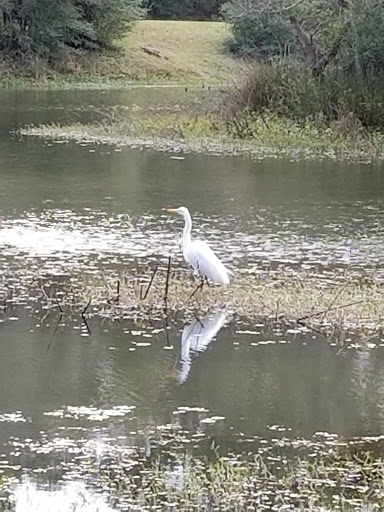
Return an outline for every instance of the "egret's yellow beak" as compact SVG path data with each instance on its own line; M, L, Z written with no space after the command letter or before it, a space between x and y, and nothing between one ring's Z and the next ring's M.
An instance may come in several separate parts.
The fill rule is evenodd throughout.
M175 208L171 208L169 209L165 209L169 212L174 212L172 213L177 212L177 209Z

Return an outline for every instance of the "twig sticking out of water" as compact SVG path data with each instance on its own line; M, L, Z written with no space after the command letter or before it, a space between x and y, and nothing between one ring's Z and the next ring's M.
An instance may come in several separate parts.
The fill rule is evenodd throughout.
M88 335L91 335L91 331L88 325L85 315L91 303L92 299L91 297L83 310L81 314L82 320L86 328Z
M164 302L167 308L168 298L169 282L171 266L171 256L168 257L168 262L166 280L165 287Z
M59 302L56 294L54 290L53 292L53 295L57 305L60 311L60 317L63 313L63 310Z
M52 344L54 338L58 329L63 316L62 310L60 314L60 315L53 333L52 335L49 343L46 350L48 352Z
M140 298L141 300L145 300L148 294L153 282L158 269L158 265L157 263L153 272L149 283L145 292L143 296L141 296L142 294L142 287L140 290Z
M118 303L120 299L120 280L117 280L116 298L116 300L117 304Z
M330 304L327 310L325 311L323 316L320 321L322 323L324 320L327 314L335 303L348 284L348 282L346 282L336 295Z
M297 322L300 325L307 328L312 331L325 337L326 338L328 338L328 336L326 332L325 332L320 328L318 329L307 324L304 320L298 319Z
M167 314L165 317L165 331L167 346L170 347L169 334L169 317Z
M44 296L47 301L48 302L50 298L49 297L46 292L44 288L44 285L40 287L40 291L42 292Z
M326 338L330 337L326 334L328 333L323 332L321 328L317 329L307 324L306 320L313 317L323 315L320 321L322 323L328 312L334 310L341 309L355 305L365 302L364 300L361 300L339 306L331 307L335 302L345 287L345 285L338 293L331 303L327 309L322 311L307 315L296 320L299 325L306 327L315 332L322 335ZM333 334L331 337L332 338Z
M112 290L110 285L107 280L103 272L101 272L101 276L106 286L109 297L113 295L113 290Z
M303 323L310 318L326 314L331 311L339 309L341 309L349 307L365 302L365 300L361 300L357 301L342 305L339 306L329 307L326 309L319 312L317 312L301 317L296 320L297 323Z
M88 335L91 335L92 334L86 319L85 316L82 315L82 320L86 328Z
M279 305L279 298L276 303L275 317L275 321L276 323L278 319Z
M83 310L81 314L81 315L84 319L84 316L90 305L92 300L92 298L90 298L87 304Z

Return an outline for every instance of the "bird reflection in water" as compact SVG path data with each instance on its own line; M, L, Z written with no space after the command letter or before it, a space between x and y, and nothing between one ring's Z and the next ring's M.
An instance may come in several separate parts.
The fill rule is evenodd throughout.
M180 384L187 381L192 363L192 354L205 351L212 340L224 325L228 316L227 312L221 311L212 315L208 315L201 319L196 318L190 325L186 325L183 330L181 340L180 369L178 373L177 379Z

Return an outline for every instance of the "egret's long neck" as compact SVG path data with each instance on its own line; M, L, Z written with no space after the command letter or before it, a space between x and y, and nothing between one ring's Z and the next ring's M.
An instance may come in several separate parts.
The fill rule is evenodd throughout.
M183 245L184 251L191 242L191 236L192 220L190 215L189 213L184 216L185 223L183 231Z

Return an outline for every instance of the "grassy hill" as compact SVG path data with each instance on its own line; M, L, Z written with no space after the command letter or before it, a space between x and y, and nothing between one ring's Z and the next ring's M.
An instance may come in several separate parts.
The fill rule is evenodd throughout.
M137 23L133 31L117 44L120 51L102 55L95 54L76 58L70 57L65 61L56 62L54 69L47 67L45 63L38 59L29 62L27 66L11 67L4 62L0 62L0 85L11 87L96 87L123 86L132 84L220 84L225 83L237 67L237 61L225 51L225 41L229 34L228 27L222 22L205 22L144 20Z
M225 40L229 34L227 26L221 22L158 21L148 21L139 22L132 33L123 42L125 58L125 68L137 79L178 82L196 82L221 83L227 80L235 65L235 60L225 52ZM143 45L159 50L161 57L146 54L142 49Z

